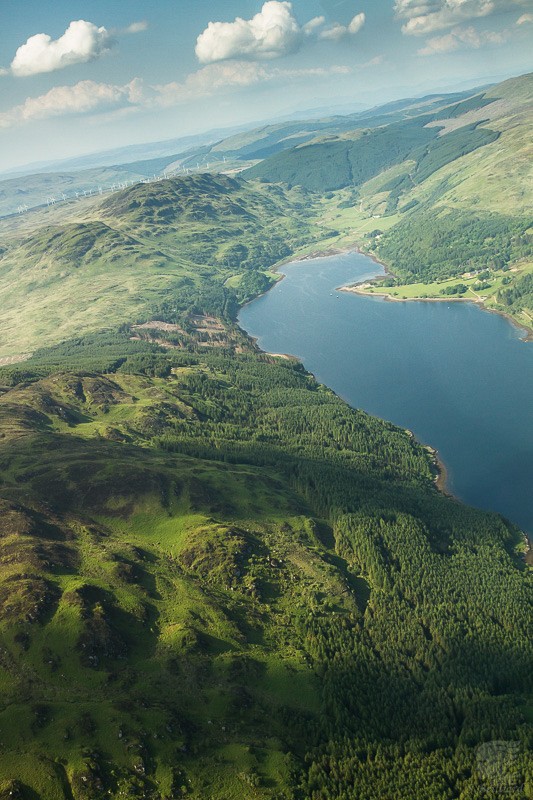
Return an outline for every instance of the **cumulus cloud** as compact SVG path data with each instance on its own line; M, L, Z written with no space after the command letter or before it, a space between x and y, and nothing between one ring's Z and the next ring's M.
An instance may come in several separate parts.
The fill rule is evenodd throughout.
M495 13L509 11L525 5L529 5L531 0L395 0L395 9L397 17L403 21L402 30L405 34L414 35L424 35L456 26L464 22L485 17Z
M474 27L463 28L457 27L449 33L441 36L433 37L428 40L423 48L419 49L418 54L424 56L438 55L448 53L459 49L470 48L477 49L485 45L498 45L504 43L508 37L507 32L496 32L486 31L478 32Z
M27 76L55 71L75 64L87 62L97 58L109 50L113 43L113 39L105 27L98 27L92 23L84 20L72 21L64 34L55 41L48 34L40 33L30 37L23 45L19 47L11 64L11 72L17 76Z
M59 86L40 96L33 98L27 98L24 103L0 114L0 128L7 128L35 120L41 120L51 117L86 113L104 108L116 107L129 103L136 103L140 97L140 83L137 78L123 86L95 82L88 80L82 81L72 86Z
M356 35L361 30L365 23L366 17L364 13L359 13L353 17L349 24L345 26L338 23L333 23L333 25L322 30L318 34L320 39L337 41L351 35Z
M149 24L145 21L133 22L123 30L109 31L104 27L98 27L94 24L85 20L78 20L71 22L62 36L54 40L46 33L39 33L28 38L26 42L18 48L9 69L0 68L0 76L10 74L19 77L24 77L56 71L72 65L92 61L107 53L116 42L115 35L135 34L146 30Z
M526 13L522 15L517 19L516 24L520 26L520 25L533 23L533 14L529 13Z
M291 54L299 50L305 40L312 37L325 40L337 41L351 35L355 35L364 25L365 17L363 13L356 14L349 24L345 25L335 22L325 28L326 20L324 16L315 17L301 27L293 14L292 3L287 0L270 0L265 2L260 12L248 21L238 17L232 22L210 22L205 30L199 35L196 45L196 55L201 63L206 64L234 59L267 60Z
M292 13L292 3L283 1L271 0L265 2L260 12L249 21L238 17L232 23L218 22L210 22L205 30L199 35L196 45L196 54L200 62L205 64L235 58L272 59L295 52L301 44L302 30Z
M318 29L324 26L326 22L326 18L324 16L320 16L312 19L303 26L303 30L306 35L311 35Z

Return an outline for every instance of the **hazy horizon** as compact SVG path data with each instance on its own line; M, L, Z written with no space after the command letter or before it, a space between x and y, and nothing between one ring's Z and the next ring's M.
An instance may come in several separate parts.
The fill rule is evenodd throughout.
M464 0L460 3L438 0L423 4L416 0L349 0L239 1L201 0L193 5L163 1L150 10L138 0L124 6L104 0L59 1L49 8L30 0L22 9L12 0L5 0L0 60L0 171L13 170L41 162L52 162L131 145L149 143L267 121L305 110L344 104L375 106L387 101L460 87L471 88L527 72L532 68L533 0Z

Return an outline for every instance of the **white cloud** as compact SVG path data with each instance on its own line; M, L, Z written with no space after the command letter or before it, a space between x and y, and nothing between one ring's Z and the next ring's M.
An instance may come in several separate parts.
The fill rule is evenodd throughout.
M125 34L134 34L146 31L148 27L148 21L137 21L139 22L134 22L129 25L124 31Z
M55 71L75 64L87 62L97 58L109 50L113 43L112 38L105 27L98 27L92 23L84 20L72 21L64 34L59 39L53 40L48 34L40 33L30 37L25 44L19 47L11 64L11 72L16 76L27 76Z
M359 32L365 21L365 14L358 13L347 26L334 22L327 28L325 16L315 17L301 27L293 14L292 3L285 0L269 0L251 20L236 18L232 23L218 22L210 22L197 39L196 54L201 63L206 64L234 59L267 60L287 55L298 51L306 39L313 37L324 40L336 41Z
M189 75L184 82L171 82L167 84L154 86L148 93L144 101L147 105L160 106L171 106L187 101L214 94L223 89L247 87L267 79L267 70L262 66L252 62L240 62L232 61L221 64L210 64Z
M18 126L37 120L71 115L92 114L108 111L122 114L144 109L166 108L224 92L241 89L265 82L279 82L285 84L290 81L350 74L352 70L348 67L339 65L323 68L283 69L245 61L233 61L225 63L206 65L190 75L182 82L172 82L160 85L147 85L138 77L124 85L101 83L88 80L79 82L72 86L59 86L40 96L27 98L25 102L0 114L0 129Z
M142 96L140 83L137 78L123 86L95 82L88 80L82 81L72 86L59 86L40 96L33 98L27 98L24 103L0 114L0 128L8 128L35 120L41 120L51 117L86 113L104 108L139 102Z
M504 43L508 37L507 31L497 32L486 31L478 32L474 27L462 28L459 27L444 35L430 38L424 47L418 50L418 54L422 56L427 56L443 54L466 48L473 49L478 49L485 45L498 45Z
M303 26L303 30L306 35L310 35L314 33L317 29L323 26L326 22L326 18L324 16L320 16L312 19Z
M184 82L174 82L153 87L150 96L145 97L145 103L154 106L171 106L201 97L210 96L222 91L249 87L261 83L278 81L285 83L290 80L300 80L308 78L318 78L351 73L351 68L337 64L327 68L282 69L277 67L268 67L258 63L246 61L230 61L224 63L210 64L189 75Z
M319 33L319 38L323 40L330 41L339 41L344 38L347 34L347 27L342 25L339 23L333 23L330 27L326 28Z
M199 35L196 45L196 54L200 62L205 64L235 58L272 59L295 52L301 44L302 30L292 13L292 3L283 1L271 0L264 3L262 10L249 21L238 17L232 23L218 22L210 22L205 30Z
M355 35L361 30L365 23L366 17L364 13L359 13L354 16L348 26L348 33L351 35Z
M516 24L520 26L520 25L533 23L533 14L529 13L526 13L522 15L517 19Z
M334 23L329 27L322 30L319 34L319 38L325 40L338 41L350 35L356 35L361 30L365 23L366 17L364 13L360 13L353 17L353 18L348 25L344 26L338 23Z
M107 53L115 43L114 35L128 35L145 31L149 24L145 21L132 22L126 29L109 31L104 27L99 27L83 19L71 22L63 35L54 41L48 34L40 33L30 37L16 52L9 69L0 68L0 76L11 74L17 77L22 77L51 72L76 64L92 61Z
M395 0L395 8L396 14L403 22L402 29L403 33L411 35L424 35L456 26L464 22L485 17L495 13L508 11L531 4L531 0Z

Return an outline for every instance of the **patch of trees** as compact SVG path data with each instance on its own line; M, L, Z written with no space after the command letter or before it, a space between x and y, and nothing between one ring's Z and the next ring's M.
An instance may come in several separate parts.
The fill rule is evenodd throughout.
M463 294L467 291L468 287L464 284L459 283L454 285L448 286L440 290L440 293L444 295L452 295Z
M527 218L510 217L494 213L476 215L447 209L443 211L423 211L404 219L386 233L373 245L377 254L388 263L396 274L405 282L421 282L428 283L460 275L466 271L477 271L518 260L532 255L533 238L530 230L531 220Z
M506 289L501 289L498 293L497 298L499 303L509 308L515 308L522 307L533 311L533 274L529 273L518 279L513 286Z

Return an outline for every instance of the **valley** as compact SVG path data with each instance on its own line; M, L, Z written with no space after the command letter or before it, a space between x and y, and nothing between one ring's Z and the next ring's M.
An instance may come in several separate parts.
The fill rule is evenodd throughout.
M435 454L403 427L350 406L295 359L265 354L237 323L240 308L275 285L283 263L315 253L357 247L390 267L387 291L431 294L463 281L487 281L492 307L526 326L531 307L530 140L531 74L478 93L411 100L344 118L244 132L214 146L239 173L197 171L0 220L0 798L20 800L169 800L180 796L198 800L453 800L497 796L479 770L481 754L494 743L510 743L511 761L503 765L521 778L510 799L531 795L532 695L531 582L523 531L498 513L469 507L438 490ZM508 185L504 203L493 199L502 169Z

